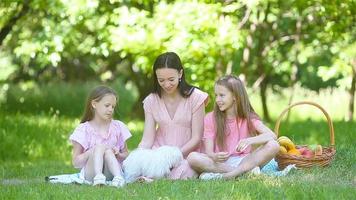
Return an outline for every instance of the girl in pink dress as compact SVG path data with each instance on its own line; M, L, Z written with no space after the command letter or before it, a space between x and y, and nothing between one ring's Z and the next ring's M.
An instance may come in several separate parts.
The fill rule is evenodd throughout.
M200 179L230 179L252 170L258 173L261 167L268 163L279 152L279 145L276 140L276 135L267 127L263 124L255 112L251 105L245 88L242 82L238 77L232 75L228 75L219 79L215 84L215 105L214 112L208 113L204 120L204 134L203 139L204 141L205 153L198 153L194 152L189 155L187 159L192 168L201 173ZM212 172L210 173L202 173L203 172Z
M153 77L154 85L153 92L144 99L143 104L145 115L145 121L143 137L139 145L140 148L156 148L164 145L175 146L180 148L184 158L190 153L199 149L203 131L203 125L205 110L205 105L208 99L208 94L188 84L185 79L183 66L178 55L172 52L167 52L157 57L153 66ZM169 179L184 179L196 177L197 175L190 167L185 159L177 168L172 169Z
M84 114L80 124L69 137L73 144L73 151L72 162L75 168L81 168L81 177L88 181L93 182L93 185L105 185L107 180L111 180L111 186L120 187L124 186L125 182L121 168L121 161L128 156L128 151L125 141L132 136L125 124L120 121L112 119L117 101L117 96L115 91L105 86L99 86L92 91L88 97Z

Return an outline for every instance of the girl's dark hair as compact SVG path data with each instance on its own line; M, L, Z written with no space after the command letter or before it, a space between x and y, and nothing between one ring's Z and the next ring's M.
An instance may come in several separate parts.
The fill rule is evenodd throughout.
M116 98L116 99L118 98L117 94L112 88L105 86L98 86L92 90L87 98L86 104L83 116L81 120L81 123L92 120L94 117L94 111L91 103L92 103L93 100L97 102L101 100L105 95L110 94L114 95Z
M192 93L195 87L187 83L185 79L185 75L183 67L181 61L179 57L176 53L172 52L167 52L158 56L155 61L153 67L153 76L154 80L153 87L154 85L153 92L153 93L157 93L161 98L162 89L158 82L156 71L157 69L166 68L170 68L175 69L179 72L182 71L182 76L179 82L178 87L179 91L182 96L186 98L190 96Z

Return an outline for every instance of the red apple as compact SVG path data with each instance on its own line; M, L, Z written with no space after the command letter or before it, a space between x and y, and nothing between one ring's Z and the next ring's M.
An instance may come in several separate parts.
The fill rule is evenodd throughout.
M312 158L314 156L314 152L313 151L309 149L305 149L302 155L303 156L307 158Z
M307 149L308 151L308 148L306 147L300 147L302 148L298 148L298 149L301 154L302 156Z

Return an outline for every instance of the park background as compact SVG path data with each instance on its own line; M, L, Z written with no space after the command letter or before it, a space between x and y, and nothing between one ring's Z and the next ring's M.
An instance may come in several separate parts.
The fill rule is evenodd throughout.
M353 199L356 195L356 158L355 116L356 48L356 1L302 0L272 0L206 1L192 0L180 1L136 0L2 0L0 6L0 199L61 199L65 198L144 199L323 199ZM133 184L121 189L71 185L54 185L44 182L44 176L77 172L71 165L71 145L67 138L79 123L87 93L98 84L105 84L114 88L119 94L119 103L114 117L126 123L134 135L128 142L130 151L136 147L142 136L143 124L142 99L152 91L152 65L156 57L166 51L174 51L182 58L188 82L209 93L211 100L205 111L210 112L214 103L213 86L215 80L222 75L231 73L240 76L245 82L253 105L266 124L273 129L279 115L289 104L304 100L312 101L324 107L331 117L335 128L335 141L337 153L331 167L295 171L286 177L277 178L265 176L251 177L244 176L234 181L174 181L163 180L150 184ZM316 107L301 106L293 108L288 118L282 121L280 134L289 136L298 144L315 144L330 145L329 128L324 116Z

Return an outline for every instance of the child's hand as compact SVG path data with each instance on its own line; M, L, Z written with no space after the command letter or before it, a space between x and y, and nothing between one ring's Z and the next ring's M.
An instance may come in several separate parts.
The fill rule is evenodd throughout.
M213 157L214 162L224 162L229 158L230 154L227 152L217 152L219 153L215 153Z
M114 154L116 154L114 155L120 154L120 149L116 147L114 147L112 149Z
M236 145L236 150L237 152L241 152L245 150L248 146L252 144L250 139L248 138L240 140L237 146Z
M113 152L117 158L124 159L128 156L128 152L127 151L121 152L119 148L115 147L112 148Z

